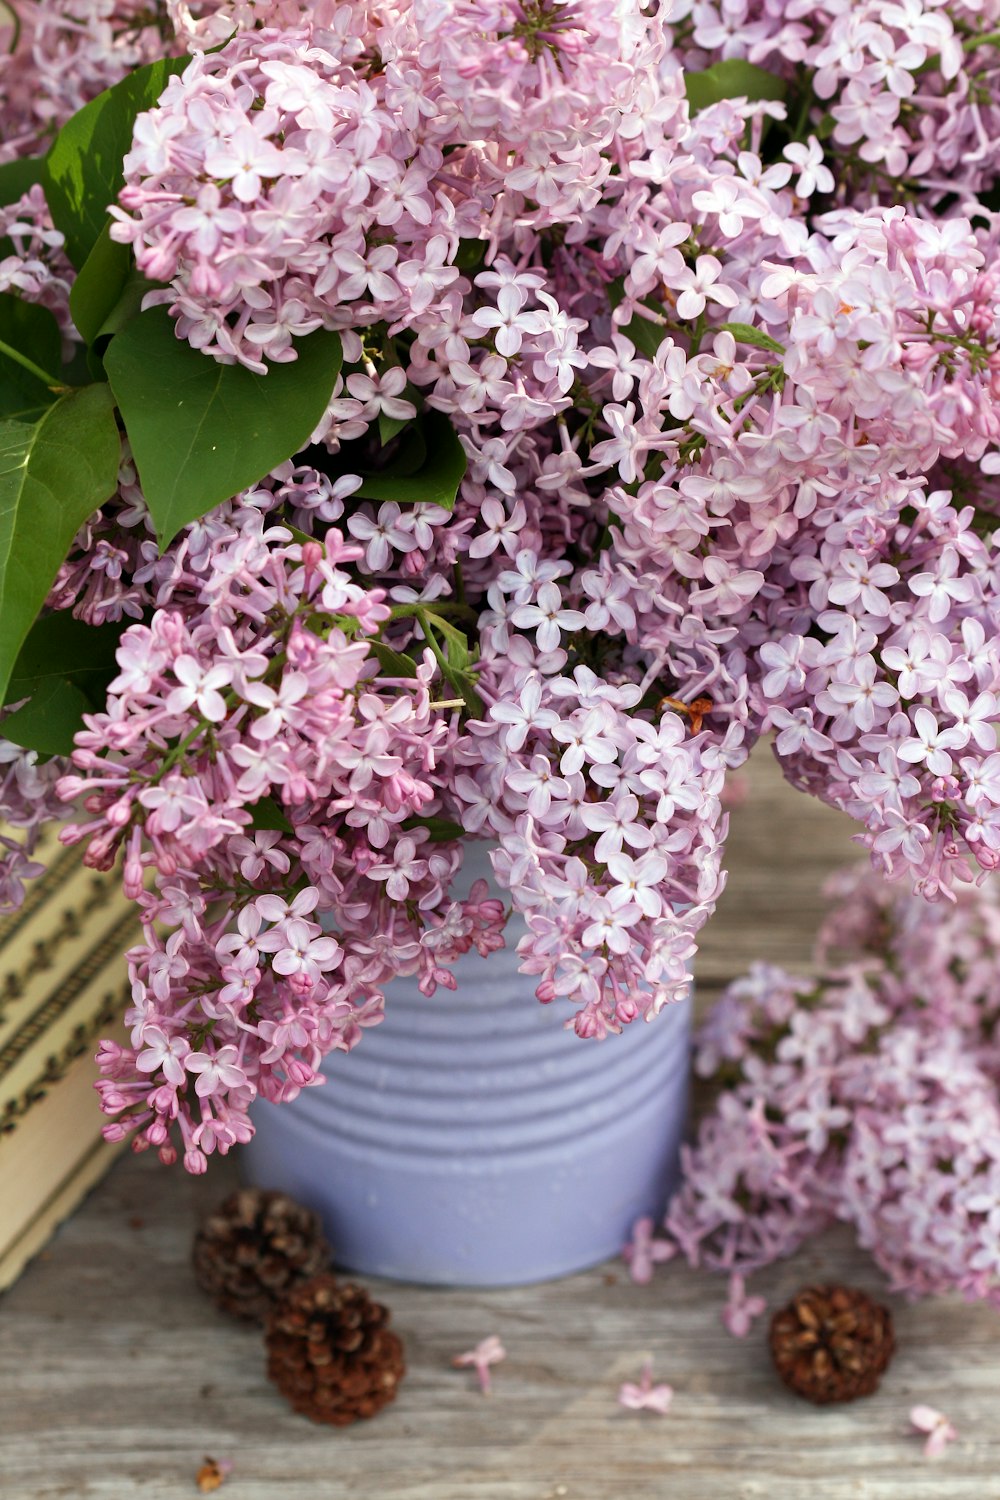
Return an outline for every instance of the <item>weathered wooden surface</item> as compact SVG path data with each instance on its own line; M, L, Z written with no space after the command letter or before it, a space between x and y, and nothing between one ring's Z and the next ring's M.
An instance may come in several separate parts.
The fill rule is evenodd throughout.
M619 1264L532 1289L497 1292L445 1292L380 1284L406 1342L411 1368L396 1405L371 1423L340 1431L318 1428L290 1413L264 1377L260 1336L217 1315L192 1285L187 1258L194 1222L235 1180L227 1162L199 1181L132 1157L123 1161L0 1304L0 1495L5 1500L168 1500L196 1494L195 1475L205 1453L234 1462L225 1500L641 1500L1000 1500L1000 1315L943 1300L909 1307L894 1301L900 1349L879 1395L848 1408L816 1411L785 1394L770 1372L761 1324L743 1343L730 1338L720 1323L722 1283L677 1266L663 1267L647 1289L631 1285ZM699 963L703 994L757 956L796 964L807 960L823 873L853 855L846 822L782 788L767 759L756 758L751 801L734 815L731 882ZM835 1276L879 1292L880 1276L839 1231L757 1281L773 1308L807 1279ZM616 1405L617 1388L649 1354L677 1394L666 1418L626 1412ZM962 1438L936 1464L923 1459L906 1415L916 1400L944 1407ZM450 1356L495 1331L510 1351L486 1400L468 1372L451 1369Z

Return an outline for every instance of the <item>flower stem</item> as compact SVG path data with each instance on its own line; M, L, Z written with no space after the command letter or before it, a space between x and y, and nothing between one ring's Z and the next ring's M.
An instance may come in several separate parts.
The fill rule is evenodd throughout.
M65 384L42 369L22 353L0 340L0 354L4 355L19 364L37 379L44 383L50 391L61 393L69 389Z
M0 22L7 17L12 27L12 36L7 51L7 55L12 56L16 51L21 37L22 25L18 11L9 0L0 0Z
M973 51L980 47L1000 44L1000 29L991 32L970 35L963 42L963 51Z

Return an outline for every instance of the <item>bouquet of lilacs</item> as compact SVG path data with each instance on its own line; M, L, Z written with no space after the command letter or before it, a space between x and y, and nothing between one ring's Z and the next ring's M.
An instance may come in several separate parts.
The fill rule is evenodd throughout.
M291 1098L381 1015L385 982L412 973L430 997L461 953L502 945L505 908L483 884L453 898L465 838L491 839L496 878L526 922L520 965L583 1037L602 1037L682 996L696 939L723 884L723 779L769 729L790 780L854 814L878 866L944 898L1000 861L996 509L1000 410L1000 220L991 202L991 71L1000 54L984 10L955 6L873 6L855 34L852 8L775 5L738 11L622 0L428 0L127 4L106 0L10 5L16 36L0 80L18 124L0 188L0 592L3 783L3 896L17 901L41 823L61 814L93 867L121 866L146 928L132 964L131 1046L102 1049L108 1132L195 1169L250 1133L249 1103Z
M819 936L820 977L804 978L761 964L730 985L707 1018L697 1039L695 1068L716 1092L691 1145L682 1148L682 1183L667 1209L664 1238L650 1239L645 1225L628 1253L640 1279L647 1279L654 1261L681 1252L692 1264L730 1273L739 1294L729 1321L739 1317L744 1277L797 1249L808 1237L837 1219L852 1226L896 1290L913 1297L953 1291L1000 1306L1000 892L995 881L963 889L956 903L926 904L858 868L834 878L829 893L835 902Z

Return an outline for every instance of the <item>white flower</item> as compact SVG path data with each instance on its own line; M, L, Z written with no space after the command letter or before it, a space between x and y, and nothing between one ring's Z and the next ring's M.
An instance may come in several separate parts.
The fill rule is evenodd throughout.
M527 768L521 767L508 771L505 778L506 785L514 791L527 796L526 810L533 817L541 819L548 813L553 796L562 799L568 795L569 788L565 780L554 774L550 763L544 755L533 755Z
M612 393L615 402L621 402L631 394L634 382L641 376L643 365L636 357L635 347L629 339L617 332L613 332L611 346L600 346L590 351L587 357L589 364L594 368L613 370Z
M943 1453L949 1443L957 1439L958 1432L945 1415L937 1409L919 1403L911 1408L909 1415L910 1422L916 1430L928 1435L923 1447L924 1457L933 1458Z
M229 665L215 665L205 670L194 656L182 654L174 661L172 670L180 685L169 693L166 702L167 711L172 714L183 713L195 704L202 717L212 722L220 722L226 717L227 709L226 704L218 689L231 683L233 670Z
M815 136L809 135L806 145L796 141L784 148L783 154L790 163L799 168L800 173L794 189L800 198L810 197L814 192L829 193L834 189L834 178L831 172L823 163L824 154L822 147Z
M595 854L598 860L606 862L610 856L621 851L624 843L636 848L648 848L653 842L653 831L638 821L639 805L637 797L631 792L616 790L609 798L600 802L583 804L579 812L587 828L600 834L595 846Z
M640 920L642 914L638 906L630 902L616 907L607 898L596 897L591 905L589 925L583 931L581 941L585 947L598 948L605 946L613 953L625 953L630 949L632 942L627 929Z
M347 522L350 534L366 545L365 561L367 568L375 574L387 568L392 549L405 553L413 551L416 545L411 532L403 521L400 506L395 502L387 502L380 505L376 520L363 512L352 515Z
M385 371L381 376L356 373L349 375L346 383L350 396L364 403L364 414L370 421L382 413L391 418L406 421L416 417L416 407L412 402L400 396L406 385L405 371L400 366L394 366Z
M613 906L618 906L632 901L648 918L659 917L663 908L663 901L658 888L668 873L668 862L654 850L650 850L636 859L622 852L610 855L606 862L609 874L617 883L608 896Z
M708 300L727 308L735 307L739 300L737 294L728 286L716 284L722 273L722 263L717 257L708 255L697 256L694 270L687 268L674 284L682 288L675 307L679 316L686 319L695 319L702 313Z
M539 650L544 652L556 650L560 644L561 632L583 628L586 616L580 611L563 607L561 592L555 582L546 582L538 591L536 603L518 606L511 617L513 624L519 628L536 629L536 642Z
M498 703L491 706L490 717L496 722L510 726L505 731L504 742L508 751L515 752L520 750L531 730L546 731L559 723L559 715L552 710L540 708L542 691L540 679L536 675L529 678L521 690L518 703Z
M968 731L955 726L941 730L933 713L925 707L918 707L914 713L913 720L915 736L903 742L898 751L899 758L908 763L925 762L929 770L935 775L948 775L952 768L952 760L947 751L953 748L961 748L969 741Z
M233 193L242 203L252 203L259 197L263 189L262 177L275 178L296 169L292 153L284 153L248 123L237 127L217 149L209 152L205 158L205 170L212 178L230 181Z
M497 352L507 358L514 356L521 348L523 333L537 334L542 332L547 324L544 315L537 311L524 311L524 295L517 286L507 284L500 288L497 295L497 307L480 308L473 315L473 321L483 330L496 329L494 342Z
M942 550L937 573L923 572L908 579L910 591L919 597L927 599L927 617L932 624L943 621L950 613L955 603L968 603L973 599L975 590L972 578L968 576L956 577L959 559L956 549L949 546Z

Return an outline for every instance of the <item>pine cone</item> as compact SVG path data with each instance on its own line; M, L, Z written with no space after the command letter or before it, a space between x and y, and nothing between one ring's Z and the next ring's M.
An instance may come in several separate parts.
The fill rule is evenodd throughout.
M890 1311L859 1290L830 1285L808 1287L799 1292L788 1306L773 1315L769 1338L770 1350L781 1379L795 1393L817 1404L849 1401L875 1392L894 1351L894 1338Z
M204 1223L194 1239L193 1266L197 1281L222 1310L247 1320L265 1321L271 1310L293 1285L327 1268L332 1257L317 1215L281 1192L244 1189L232 1193Z
M394 1397L405 1367L402 1343L394 1332L388 1331L389 1311L354 1283L339 1284L331 1273L324 1273L296 1286L273 1312L267 1326L268 1374L295 1410L318 1422L342 1425L373 1416Z

